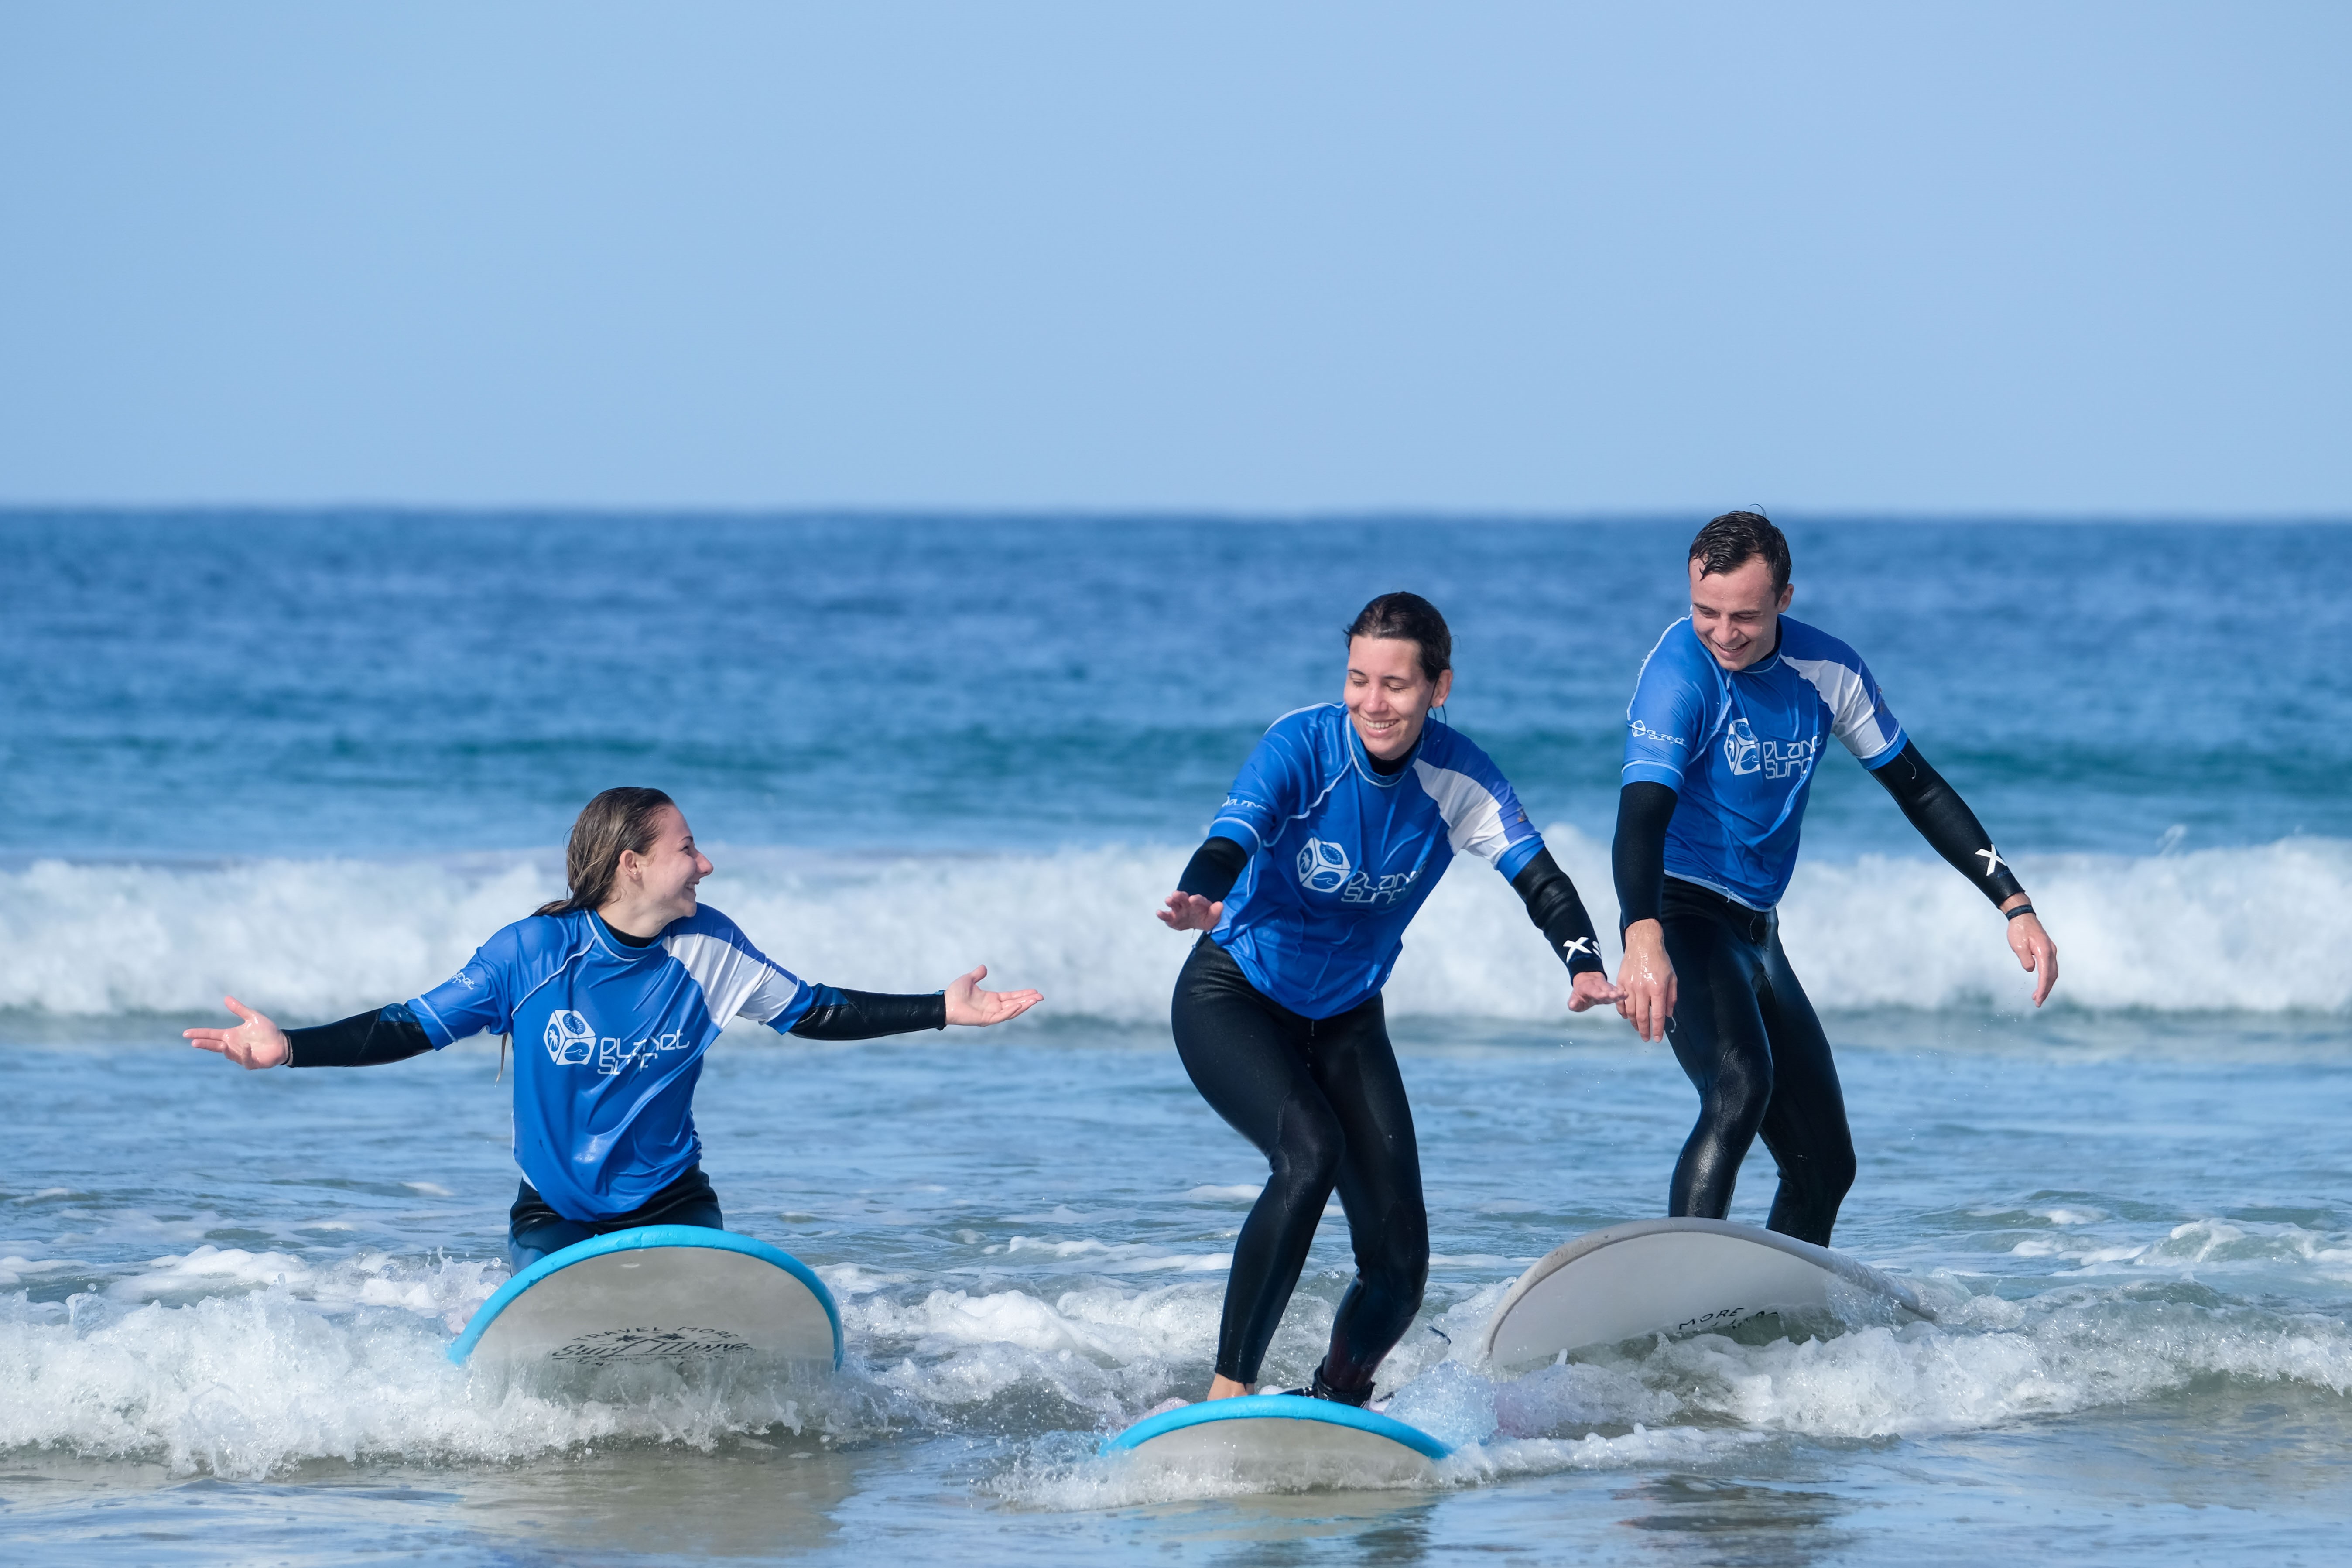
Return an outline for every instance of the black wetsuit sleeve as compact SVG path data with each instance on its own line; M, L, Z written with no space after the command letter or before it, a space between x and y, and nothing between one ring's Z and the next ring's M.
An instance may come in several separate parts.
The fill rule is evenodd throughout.
M1929 845L1979 889L1996 907L2024 890L1999 856L1984 828L1957 791L1924 759L1914 743L1907 743L1895 759L1871 772Z
M1662 919L1665 835L1679 796L1672 787L1654 781L1636 781L1622 787L1618 819L1612 847L1612 875L1620 907L1621 931L1639 921Z
M1571 974L1606 972L1598 953L1596 931L1575 886L1547 848L1537 853L1512 879L1512 888L1521 896L1533 923L1542 931L1556 954L1561 957Z
M1180 879L1177 890L1215 902L1225 899L1247 865L1252 851L1233 839L1213 835L1195 851Z
M913 994L877 994L814 984L812 1007L788 1031L795 1037L823 1040L859 1040L925 1029L943 1029L947 1023L945 995L941 993Z
M395 1004L329 1025L287 1031L290 1067L364 1067L397 1061L431 1051L431 1042L409 1008L404 1004Z

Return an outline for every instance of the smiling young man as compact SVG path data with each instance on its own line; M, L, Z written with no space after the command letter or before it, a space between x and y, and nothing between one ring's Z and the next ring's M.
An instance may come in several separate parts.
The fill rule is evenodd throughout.
M1736 510L1713 519L1694 540L1687 557L1691 616L1669 627L1643 664L1631 704L1612 864L1625 942L1618 1007L1647 1042L1665 1037L1701 1096L1700 1115L1674 1170L1669 1214L1724 1218L1744 1156L1759 1132L1778 1165L1780 1182L1769 1228L1825 1246L1856 1166L1839 1082L1822 1027L1782 952L1775 910L1792 875L1810 784L1826 739L1834 735L1885 788L1926 840L2004 912L2009 945L2035 981L2034 1005L2044 1003L2058 977L2056 950L2011 868L1964 802L1908 741L1863 659L1846 643L1783 614L1791 601L1790 558L1783 534L1760 513Z

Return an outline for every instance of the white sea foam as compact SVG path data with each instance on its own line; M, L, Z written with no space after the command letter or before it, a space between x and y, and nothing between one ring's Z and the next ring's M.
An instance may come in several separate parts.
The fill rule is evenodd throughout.
M258 1478L313 1458L499 1462L615 1439L684 1443L706 1448L733 1433L776 1429L850 1432L872 1429L879 1390L858 1381L715 1390L681 1380L619 1400L551 1398L473 1373L446 1361L453 1331L499 1282L481 1263L402 1267L376 1256L316 1270L274 1256L207 1249L160 1260L104 1296L79 1296L68 1303L33 1303L24 1291L0 1296L0 1450L50 1447L89 1457L148 1458L179 1471ZM209 1290L191 1301L139 1300Z
M0 1296L0 1447L155 1460L180 1471L258 1477L318 1458L494 1463L615 1440L696 1445L767 1430L866 1435L891 1427L1003 1433L1009 1418L1040 1434L996 1484L1030 1505L1097 1506L1191 1492L1192 1482L1106 1465L1093 1456L1098 1439L1172 1394L1193 1394L1214 1342L1223 1289L1213 1279L1138 1289L1108 1280L1046 1297L1018 1289L925 1289L832 1268L852 1352L849 1372L824 1383L714 1389L684 1380L622 1399L551 1399L447 1363L449 1338L499 1280L492 1264L398 1261L373 1252L330 1264L210 1247L157 1258L103 1294L37 1304L22 1290ZM1463 1447L1440 1471L1452 1485L1538 1470L1693 1461L1776 1435L1844 1442L1972 1430L2184 1394L2215 1380L2352 1393L2352 1328L2329 1317L2232 1303L2208 1291L2089 1279L2020 1301L1938 1281L1940 1321L1759 1344L1706 1335L1496 1380L1461 1355L1504 1287L1459 1300L1434 1321L1453 1338L1416 1330L1382 1369L1388 1412ZM1329 1303L1302 1293L1268 1358L1269 1384L1305 1375L1328 1334ZM2243 1246L2215 1226L2158 1247ZM58 1265L10 1257L0 1267L29 1283ZM2326 1248L2273 1237L2273 1249L2304 1253L2306 1272Z
M0 976L0 1007L80 1016L213 1011L226 992L289 1018L320 1019L416 993L453 973L480 939L557 892L554 864L543 857L472 858L458 862L265 861L201 868L42 862L0 875L0 936L12 956ZM1150 918L1185 858L1181 849L1096 848L1024 856L855 858L787 851L729 850L705 893L783 964L810 978L866 988L930 986L982 961L1002 983L1044 989L1053 1015L1144 1023L1164 1019L1168 990L1189 944ZM2352 842L2302 837L2263 847L2141 858L2068 855L2020 863L2063 952L2062 1004L2100 1009L2352 1012ZM1964 880L1938 862L1867 858L1848 865L1806 862L1783 905L1785 942L1819 1006L2020 1005L2028 992L1995 916ZM1530 935L1519 903L1498 879L1467 865L1442 882L1413 928L1388 995L1391 1012L1538 1020L1561 1017L1566 978ZM1615 924L1604 847L1562 826L1547 834L1609 940Z

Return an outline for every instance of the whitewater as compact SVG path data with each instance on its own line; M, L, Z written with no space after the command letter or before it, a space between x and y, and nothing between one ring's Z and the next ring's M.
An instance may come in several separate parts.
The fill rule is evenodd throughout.
M173 867L40 861L0 873L0 937L15 956L0 982L0 1007L59 1019L212 1012L228 990L290 1022L319 1022L415 995L455 972L485 935L562 893L560 861L544 853L396 860L271 860ZM809 979L867 989L900 989L987 961L1006 982L1046 991L1052 1016L1139 1024L1162 1018L1183 950L1148 918L1175 883L1190 847L1072 849L1040 855L849 855L716 845L704 900L733 916L776 961ZM2264 846L2147 857L2021 856L2016 863L2051 928L2063 932L2063 1009L2347 1014L2352 990L2352 841L2294 837ZM1983 900L1939 861L1873 856L1843 864L1803 861L1781 908L1784 942L1819 1007L1995 1008L2028 991ZM1391 1013L1538 1022L1559 1015L1568 997L1563 973L1527 935L1524 908L1505 886L1473 863L1440 882L1386 993ZM1545 838L1585 895L1613 964L1616 907L1604 846L1557 823Z

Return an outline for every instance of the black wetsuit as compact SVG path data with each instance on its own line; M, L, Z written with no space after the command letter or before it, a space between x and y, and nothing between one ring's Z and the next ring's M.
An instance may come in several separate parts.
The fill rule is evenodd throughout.
M1378 991L1334 1016L1310 1018L1265 995L1218 942L1203 934L1181 972L1171 1009L1174 1037L1188 1075L1208 1103L1267 1157L1270 1177L1243 1226L1234 1255L1217 1349L1216 1373L1239 1383L1255 1384L1269 1343L1299 1278L1325 1205L1336 1191L1349 1224L1357 1272L1337 1311L1328 1353L1313 1376L1316 1394L1357 1404L1370 1397L1377 1367L1420 1309L1428 1268L1429 1237L1413 1123ZM1511 879L1535 922L1573 973L1599 969L1591 924L1571 882L1545 849L1533 855ZM1230 837L1212 837L1194 853L1179 889L1214 901L1224 900L1253 857ZM1407 763L1368 763L1381 778L1394 777Z
M1676 792L1662 783L1635 781L1622 789L1612 862L1623 927L1643 919L1659 919L1680 995L1666 1031L1679 1064L1700 1093L1700 1114L1675 1165L1670 1190L1669 1215L1720 1218L1727 1214L1741 1163L1759 1134L1776 1162L1780 1184L1767 1224L1775 1231L1825 1246L1855 1172L1855 1155L1832 1051L1818 1017L1782 952L1776 912L1759 911L1664 871L1665 835L1677 804ZM2022 889L2005 868L1982 864L1988 836L1958 794L1907 742L1895 758L1872 771L1933 848L1979 885L1996 907Z

